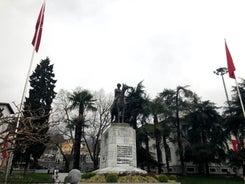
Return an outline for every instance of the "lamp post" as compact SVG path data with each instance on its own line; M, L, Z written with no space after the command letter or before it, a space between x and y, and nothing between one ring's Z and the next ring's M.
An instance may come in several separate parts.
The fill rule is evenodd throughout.
M221 67L217 69L214 71L214 74L219 75L222 77L222 80L224 88L227 101L229 107L230 109L230 105L227 91L224 79L223 75L227 73L228 71L226 67Z
M176 104L176 116L177 132L177 136L179 151L181 167L181 174L184 175L186 174L185 170L184 157L184 153L182 138L181 132L182 130L179 118L179 91L182 90L185 92L186 90L185 88L190 86L188 85L183 87L179 86L177 87L176 92L176 98L175 96Z

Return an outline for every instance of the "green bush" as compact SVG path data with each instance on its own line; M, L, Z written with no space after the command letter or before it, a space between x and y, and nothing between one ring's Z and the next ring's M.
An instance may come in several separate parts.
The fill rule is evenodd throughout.
M172 180L177 181L177 176L175 175L170 175L169 178L169 180Z
M108 173L110 174L106 175L106 182L111 183L116 183L118 180L118 175L114 173Z
M88 179L96 175L96 174L92 172L90 172L82 174L82 178L84 179Z
M164 174L160 174L159 176L158 174L157 180L158 178L159 182L168 182L168 176L167 176Z

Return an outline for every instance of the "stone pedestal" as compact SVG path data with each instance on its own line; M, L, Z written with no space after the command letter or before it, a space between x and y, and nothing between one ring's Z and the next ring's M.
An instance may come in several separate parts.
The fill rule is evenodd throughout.
M95 172L100 174L107 173L116 173L120 174L124 173L139 173L143 174L147 172L146 171L136 168L137 166L136 149L136 139L135 130L126 123L113 123L108 129L102 136L101 142L100 163L100 169L95 171Z

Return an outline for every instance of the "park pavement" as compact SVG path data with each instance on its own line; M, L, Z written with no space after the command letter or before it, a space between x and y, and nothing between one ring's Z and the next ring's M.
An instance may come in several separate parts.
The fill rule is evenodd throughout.
M58 173L58 179L60 182L64 182L65 177L68 176L68 173Z
M67 175L68 177L68 173L58 173L58 178L55 182L55 184L64 183L64 180ZM79 183L81 184L81 182Z

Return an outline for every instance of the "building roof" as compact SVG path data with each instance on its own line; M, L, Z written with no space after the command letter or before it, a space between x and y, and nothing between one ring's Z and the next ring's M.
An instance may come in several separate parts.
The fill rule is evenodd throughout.
M6 106L11 114L14 114L14 112L12 108L9 103L0 102L0 106Z

